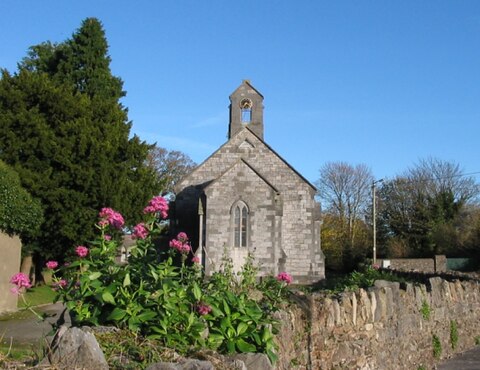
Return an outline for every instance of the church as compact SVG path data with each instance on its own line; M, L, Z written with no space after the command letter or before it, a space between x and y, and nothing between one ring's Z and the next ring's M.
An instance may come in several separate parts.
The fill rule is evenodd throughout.
M311 283L325 278L324 261L320 239L320 206L315 200L316 188L291 166L264 141L263 97L247 79L230 95L230 119L228 131L228 141L176 185L171 224L174 233L184 231L189 235L193 249L200 258L207 277L220 268L223 257L231 258L236 271L240 270L248 253L252 255L261 275L276 275L281 272L290 273L296 283Z

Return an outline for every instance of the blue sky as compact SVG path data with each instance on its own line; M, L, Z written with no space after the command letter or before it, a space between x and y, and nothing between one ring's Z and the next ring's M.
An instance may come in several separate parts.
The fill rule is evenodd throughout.
M252 0L236 1L220 0L198 1L49 0L35 1L1 0L0 5L0 67L13 71L30 46L45 41L60 42L68 38L86 17L97 17L102 21L109 41L113 73L123 79L127 96L123 102L128 108L134 132L147 141L184 152L200 163L227 140L229 97L243 79L248 79L265 97L265 141L310 181L317 181L319 168L328 161L345 161L353 164L364 163L371 168L376 178L392 177L406 170L421 158L434 157L459 163L466 173L480 172L480 1L313 1Z

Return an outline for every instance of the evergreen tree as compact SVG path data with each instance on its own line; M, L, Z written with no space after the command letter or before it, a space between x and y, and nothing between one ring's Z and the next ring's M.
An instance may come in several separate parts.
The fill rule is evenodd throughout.
M121 105L120 98L125 95L122 89L122 81L111 74L107 43L102 26L98 20L90 18L85 20L79 30L73 34L72 38L60 44L44 43L31 48L28 56L20 63L18 72L13 75L4 70L0 82L0 158L14 167L20 175L24 187L34 196L41 200L45 218L38 238L31 242L43 258L61 258L75 245L89 240L93 233L92 223L99 209L106 206L112 207L123 213L129 221L135 222L148 198L161 191L153 171L144 164L150 147L136 136L129 139L131 124L128 120L127 110Z

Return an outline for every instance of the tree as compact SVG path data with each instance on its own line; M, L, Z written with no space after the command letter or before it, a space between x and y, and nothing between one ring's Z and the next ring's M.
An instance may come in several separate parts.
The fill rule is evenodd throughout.
M10 235L18 235L24 240L35 236L38 231L43 219L42 210L39 201L33 198L21 185L19 177L17 173L2 161L0 161L0 231Z
M196 167L196 163L187 155L179 151L170 151L161 147L155 146L150 149L147 159L148 166L154 169L162 185L163 193L173 192L176 184Z
M370 190L373 179L371 171L367 166L362 164L354 166L344 162L331 162L325 164L320 170L320 178L316 183L318 190L318 194L327 213L336 218L335 227L335 231L337 243L337 247L343 250L342 254L346 267L354 262L351 256L356 255L355 249L364 249L358 246L366 243L365 239L357 240L361 233L364 235L363 230L364 223L362 219L364 219L369 205L371 201Z
M455 226L462 219L468 219L465 210L477 203L480 189L472 177L464 176L458 164L430 158L421 161L402 175L390 181L384 183L378 193L379 197L379 219L380 227L379 232L383 240L392 247L390 253L400 245L405 246L399 256L429 256L440 253L456 254L461 247L459 228Z
M128 120L127 111L119 101L124 94L121 80L110 73L107 41L100 22L92 17L85 20L71 38L60 44L45 43L32 47L29 54L19 65L19 71L12 75L4 70L0 82L0 156L19 173L23 186L35 197L40 199L45 216L39 236L32 242L41 258L62 258L73 246L91 239L93 232L91 223L100 208L107 206L115 208L133 222L139 219L143 207L151 196L159 193L161 189L153 171L145 163L150 146L135 136L129 139L131 124Z

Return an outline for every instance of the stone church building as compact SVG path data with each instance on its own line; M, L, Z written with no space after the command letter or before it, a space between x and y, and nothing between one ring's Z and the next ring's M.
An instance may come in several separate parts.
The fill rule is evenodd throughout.
M224 255L231 257L236 271L240 269L249 251L254 256L255 262L260 268L260 275L276 274L288 271L293 277L295 282L313 282L324 278L324 256L321 250L320 237L320 206L314 199L316 189L264 141L263 96L246 80L230 96L230 118L227 142L177 184L172 226L175 232L184 231L190 236L193 248L200 259L208 276L220 267Z

